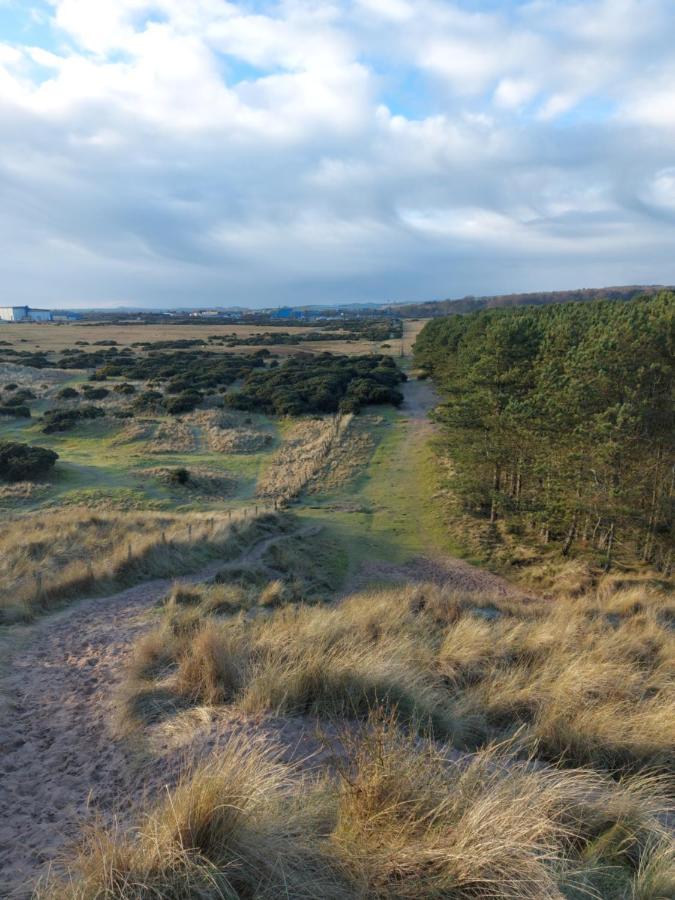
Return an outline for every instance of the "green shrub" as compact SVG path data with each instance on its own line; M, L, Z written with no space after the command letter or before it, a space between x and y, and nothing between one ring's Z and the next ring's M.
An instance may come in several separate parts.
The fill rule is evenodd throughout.
M114 392L125 395L132 395L136 393L136 389L134 385L124 382L126 383L117 384L114 388Z
M184 467L179 467L170 470L168 474L168 479L169 483L177 485L186 485L190 479L190 473L188 469Z
M57 395L59 399L73 399L79 397L79 392L75 388L71 387L65 387L60 390Z
M0 416L23 418L30 418L31 414L28 406L16 404L18 405L4 405L0 406Z
M253 371L248 375L241 390L227 397L227 402L235 408L281 415L295 415L321 413L333 413L339 410L357 412L363 405L387 403L399 406L403 397L397 386L407 378L390 357L375 355L354 357L324 353L317 356L301 353L288 360L284 365Z
M136 397L133 403L133 408L137 411L143 412L146 411L154 411L160 407L164 398L161 392L154 390L149 390L143 392Z
M39 447L34 447L23 443L5 442L0 442L0 478L6 481L18 481L30 479L44 474L52 468L58 458L58 454L51 450Z
M200 392L193 390L186 390L174 397L168 398L164 401L164 406L167 412L171 414L176 414L193 411L199 403L203 401L203 396Z
M56 408L45 413L43 420L43 426L42 431L46 434L65 431L76 426L82 420L90 420L104 416L105 412L102 408L91 405L72 409L68 409Z
M109 395L110 391L107 389L102 387L98 388L92 388L87 385L85 385L83 389L86 398L94 400L103 399Z

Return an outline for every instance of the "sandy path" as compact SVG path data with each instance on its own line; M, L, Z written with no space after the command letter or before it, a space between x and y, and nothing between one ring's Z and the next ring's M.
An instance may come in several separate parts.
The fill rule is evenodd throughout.
M82 600L62 612L45 618L27 629L10 658L0 685L0 897L21 898L31 896L30 884L42 868L70 841L77 837L82 824L95 813L122 812L148 790L147 771L129 744L115 738L112 727L115 717L115 697L137 637L152 624L145 613L169 591L174 579L155 579L109 597ZM196 582L206 580L229 566L259 561L271 544L287 535L274 535L256 543L234 564L215 563L182 581Z

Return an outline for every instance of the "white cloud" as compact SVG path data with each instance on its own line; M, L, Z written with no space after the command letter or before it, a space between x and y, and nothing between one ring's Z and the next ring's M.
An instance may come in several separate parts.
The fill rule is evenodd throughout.
M404 297L543 287L628 280L672 281L675 71L670 60L675 14L670 0L547 0L505 5L427 0L287 0L249 4L211 0L53 0L52 43L0 41L0 229L5 249L4 284L13 297L31 302L255 302L293 300Z

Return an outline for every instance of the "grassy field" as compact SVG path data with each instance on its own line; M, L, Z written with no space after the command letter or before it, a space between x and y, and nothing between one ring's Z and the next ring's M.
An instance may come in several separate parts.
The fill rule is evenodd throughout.
M207 341L210 336L247 338L268 333L282 333L301 334L317 330L316 326L201 324L112 324L0 323L0 339L16 350L29 350L53 353L73 346L76 341L87 341L91 345L100 340L115 340L121 349L138 342L162 341L184 339L199 339ZM382 347L382 343L365 340L308 342L300 345L276 345L272 349L281 356L299 351L344 353L354 355L376 351L399 356L402 348L405 355L409 355L414 339L427 321L423 319L406 319L404 323L403 340L392 341L390 347ZM211 346L214 351L246 353L260 349L264 344L226 348L216 343ZM329 330L339 330L339 324Z
M64 434L43 435L35 423L1 425L0 436L30 442L58 451L60 457L53 474L25 495L4 487L0 495L7 517L4 531L15 531L18 543L45 511L73 510L69 515L76 519L80 509L118 514L120 521L130 513L205 515L272 504L275 498L286 499L286 484L293 492L293 508L303 520L323 530L333 545L333 556L341 570L340 584L350 584L365 564L377 561L400 565L425 552L449 550L440 515L433 502L433 457L419 419L383 406L353 420L346 447L336 446L305 475L307 451L302 439L316 440L318 422L305 425L288 420L275 421L265 416L248 417L247 433L253 428L270 438L269 446L251 453L218 452L208 449L203 426L190 415L183 417L196 441L193 449L151 453L152 440L125 440L125 424L115 420L96 420ZM165 476L183 465L192 473L193 485L173 485ZM168 418L150 419L154 427L170 422ZM285 449L288 442L297 448L289 458ZM340 453L348 462L343 471ZM266 485L261 497L258 485Z

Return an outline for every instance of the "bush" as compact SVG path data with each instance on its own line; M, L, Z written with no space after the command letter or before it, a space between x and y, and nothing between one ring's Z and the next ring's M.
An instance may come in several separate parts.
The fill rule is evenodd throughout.
M6 399L4 405L7 406L13 406L24 405L31 400L36 399L35 393L29 389L25 388L18 390L10 397Z
M60 390L57 395L61 399L73 399L79 397L79 392L75 389L71 387L65 387Z
M94 400L103 399L110 394L109 390L105 388L92 388L87 385L83 388L86 398Z
M177 485L186 485L190 479L190 474L188 469L184 467L179 467L169 471L168 478L169 483Z
M0 442L0 478L7 481L19 481L31 479L44 474L52 468L58 458L58 454L51 450L39 447L35 447L22 443Z
M168 398L164 401L164 406L167 412L171 414L178 414L193 411L199 403L203 401L203 396L200 392L192 390L186 390L174 397Z
M254 410L276 415L293 415L358 411L363 405L389 403L399 406L403 397L397 386L407 378L390 357L376 355L351 357L323 353L317 356L302 353L293 357L281 366L252 371L246 378L242 389L226 398L229 405L242 410Z
M0 416L24 418L30 418L31 414L28 406L16 404L18 405L6 405L0 406Z
M91 405L73 409L68 409L56 408L45 413L43 420L43 426L42 431L46 434L65 431L76 426L82 420L90 420L104 416L105 412L102 408Z
M18 385L15 383L8 383L4 388L5 391L13 391L17 389Z
M114 388L115 393L126 395L132 395L136 393L136 389L134 385L124 382L126 383L117 384Z
M163 395L161 392L154 390L149 390L143 392L137 396L133 403L133 408L137 411L141 412L157 410L161 405L163 401Z

